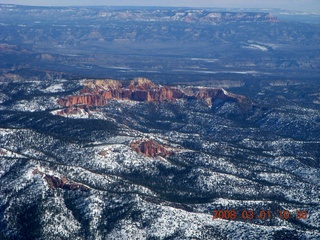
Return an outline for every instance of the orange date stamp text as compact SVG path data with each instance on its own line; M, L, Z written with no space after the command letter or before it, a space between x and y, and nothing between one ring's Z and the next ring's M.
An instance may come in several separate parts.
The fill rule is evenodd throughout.
M266 220L277 217L284 220L288 220L293 218L296 219L307 219L309 213L305 210L297 210L294 212L286 210L273 211L269 210L259 210L257 211L253 210L245 209L241 211L231 210L213 210L212 214L213 214L212 218L213 220L217 219L234 220L252 220L256 219L261 220Z

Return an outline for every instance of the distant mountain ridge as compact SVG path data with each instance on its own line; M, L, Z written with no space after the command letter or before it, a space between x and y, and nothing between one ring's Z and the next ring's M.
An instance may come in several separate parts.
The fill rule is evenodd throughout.
M315 75L320 61L317 53L320 38L319 29L316 25L283 21L267 11L272 9L261 10L255 9L250 12L246 9L239 10L223 9L207 9L139 7L41 7L6 5L0 5L0 79L12 79L27 78L50 79L58 75L69 78L76 76L80 78L121 78L125 75L130 79L142 76L161 82L164 71L176 75L177 80L183 74L183 79L194 81L193 73L204 79L213 79L210 75L214 74L222 80L230 79L230 73L254 75L266 77L282 77L311 76ZM299 47L299 51L291 50Z
M241 21L250 22L278 22L278 19L270 13L258 12L235 12L219 10L221 11L213 11L189 8L191 9L172 8L168 9L159 8L157 9L140 7L141 9L125 7L120 8L104 7L45 7L32 7L12 5L0 5L0 13L5 14L22 14L26 17L37 17L47 19L55 16L61 18L59 19L69 18L71 14L75 14L73 17L74 19L81 18L85 15L85 19L103 19L109 21L119 20L128 21L166 22L171 21L198 22L208 23L229 22L243 22Z

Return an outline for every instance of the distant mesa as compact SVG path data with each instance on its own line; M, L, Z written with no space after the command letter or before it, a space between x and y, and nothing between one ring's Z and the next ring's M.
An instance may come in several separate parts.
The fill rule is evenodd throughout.
M131 149L136 152L144 156L151 157L156 157L160 156L163 157L167 157L173 155L175 151L176 150L168 146L165 146L150 139L141 139L143 140L132 141L130 144Z
M89 191L89 188L85 186L82 184L70 181L66 178L61 178L46 174L42 172L38 169L36 169L32 172L34 175L38 174L40 175L45 179L48 184L50 188L60 188L66 190L74 190Z
M86 19L99 19L107 21L127 21L148 22L152 21L161 22L185 22L192 23L197 22L206 23L229 22L273 22L278 21L278 18L269 13L259 12L239 12L213 11L198 9L186 9L184 10L180 8L168 9L155 8L143 9L132 9L124 8L115 10L109 9L107 10L102 8L101 10L97 11L94 9L83 8L79 10L75 8L64 7L64 9L68 10L69 14L67 15L59 9L50 9L34 8L33 11L29 11L22 7L4 5L0 5L0 12L10 16L7 12L12 13L6 9L15 7L14 13L18 12L22 15L32 18L37 17L37 23L40 17L46 16L57 16L61 19L68 19L70 14L75 15L75 19L79 19L85 15ZM94 31L92 31L91 35L98 38L101 36Z
M68 96L57 100L58 104L66 108L58 113L62 115L76 113L82 110L88 111L90 106L99 107L105 106L109 100L113 99L122 100L127 100L143 102L173 101L177 99L200 99L205 101L211 107L215 99L219 99L227 101L231 101L241 103L243 103L246 97L230 93L221 88L212 88L196 87L192 88L190 87L186 88L167 86L158 85L145 78L137 78L132 80L128 86L123 86L121 82L116 80L89 80L84 83L84 87L78 95Z

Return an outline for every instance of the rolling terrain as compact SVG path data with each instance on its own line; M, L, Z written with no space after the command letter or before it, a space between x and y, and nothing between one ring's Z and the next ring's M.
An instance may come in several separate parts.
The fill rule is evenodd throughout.
M305 22L287 22L271 13L206 9L74 7L55 8L0 5L0 239L280 239L318 239L320 235L320 140L319 25ZM215 211L220 211L220 218L214 218Z

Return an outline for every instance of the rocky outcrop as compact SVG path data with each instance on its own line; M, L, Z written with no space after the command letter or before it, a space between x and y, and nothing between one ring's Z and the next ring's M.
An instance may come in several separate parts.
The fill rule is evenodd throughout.
M66 107L77 105L96 106L103 106L106 104L106 100L107 100L105 97L98 94L83 94L85 95L70 96L63 99L59 99L58 101L58 105L59 104Z
M61 106L70 108L68 111L74 111L74 108L69 107L82 105L85 106L102 106L106 105L108 100L113 99L138 101L153 102L170 100L181 99L188 99L190 98L203 99L210 107L215 99L222 99L228 101L233 101L241 103L245 98L244 96L233 94L228 92L223 89L207 88L184 88L158 85L145 78L137 78L132 80L128 86L123 86L119 81L113 80L93 80L84 82L85 87L81 90L79 95L65 97L57 100Z
M36 169L32 172L35 176L37 174L41 175L43 179L45 179L48 184L50 188L60 188L66 190L74 190L89 191L89 188L79 183L74 182L70 181L66 178L61 178L61 179L58 177L46 174L42 172L38 169Z
M241 95L238 95L230 93L225 90L221 88L217 89L211 88L203 88L205 89L201 89L198 91L194 91L196 92L195 95L197 99L202 99L204 100L211 106L214 100L219 99L228 101L232 101L241 103L247 98Z
M170 156L174 154L174 149L171 148L167 146L164 146L150 139L145 139L147 140L140 140L131 142L130 145L131 149L142 155L149 157L156 157L160 156L162 157L166 157Z
M86 105L72 105L67 107L62 110L58 111L57 112L56 114L61 116L68 115L73 114L71 115L85 113L90 113L91 111L90 112L90 107Z

